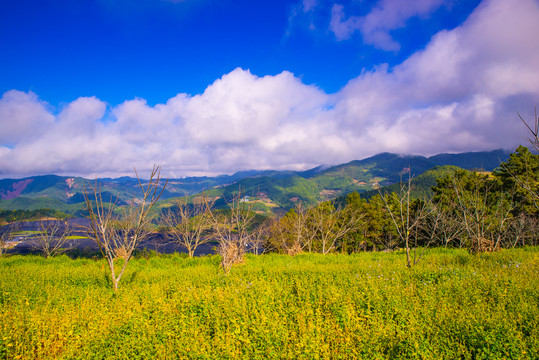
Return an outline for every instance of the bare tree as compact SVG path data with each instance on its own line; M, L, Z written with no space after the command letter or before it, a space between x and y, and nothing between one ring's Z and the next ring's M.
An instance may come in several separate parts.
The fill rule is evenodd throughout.
M299 254L306 248L310 253L313 249L313 241L315 234L311 227L312 224L309 211L303 205L299 200L295 205L295 209L291 210L284 216L280 219L274 222L270 230L270 237L274 244L274 247L292 256Z
M531 135L531 136L527 139L534 148L535 150L539 152L539 118L537 114L537 109L535 106L534 118L532 124L528 124L528 122L524 120L524 119L517 111L517 115L527 128Z
M271 223L271 219L268 217L263 221L255 227L250 238L250 242L249 244L252 251L255 255L258 255L265 252L264 245L266 243L270 233Z
M532 170L527 162L525 158L525 176L520 177L513 173L511 171L506 165L502 163L502 167L508 172L519 186L530 194L533 204L538 211L539 209L539 193L537 181L531 179L533 178L530 173ZM535 106L534 113L534 118L532 123L530 124L517 112L518 116L528 130L531 136L527 138L528 142L532 145L536 152L539 152L539 118L537 114L537 109Z
M531 246L535 246L539 245L539 220L536 216L529 218L530 230L530 234L528 240L528 244Z
M421 228L432 238L434 242L442 246L446 247L458 239L459 241L458 246L462 247L463 243L462 240L462 236L464 229L464 225L457 217L454 212L455 204L451 198L448 206L444 206L443 204L439 203L434 204L434 209L423 223Z
M41 219L39 222L39 231L33 238L31 242L33 247L41 252L45 258L55 256L67 250L66 245L74 229L68 222L55 219Z
M269 233L270 231L268 242L270 247L274 250L285 253L289 255L294 255L301 252L302 248L301 237L295 241L295 237L291 236L291 234L289 230L292 223L289 218L287 213L286 215L279 218L274 219L270 227Z
M523 213L510 219L508 227L508 234L505 246L514 248L518 245L524 246L534 237L537 232L536 226L537 224L535 216Z
M239 192L234 195L229 199L224 199L227 203L227 208L221 211L213 211L209 213L212 223L212 227L217 238L218 244L217 250L221 258L221 267L226 275L234 264L242 262L247 251L249 242L252 235L251 231L256 213L252 210L256 200L248 198L240 188Z
M488 181L487 176L481 177L473 173L469 179L464 176L452 176L452 182L453 188L457 203L456 212L460 220L464 226L464 230L468 240L471 241L470 248L471 252L476 252L493 251L498 249L507 229L507 222L510 218L514 205L510 196L503 192L498 192L494 191L495 182Z
M139 177L135 168L135 172L142 195L140 199L133 199L130 204L118 209L117 202L111 198L109 202L103 201L101 186L96 180L95 185L89 184L90 190L85 189L84 194L91 223L90 228L91 235L97 243L109 266L113 290L117 291L119 282L138 244L148 235L150 226L149 213L164 191L168 181L161 188L160 166L154 166L148 182L144 183ZM119 273L115 267L117 258L122 258Z
M412 185L412 178L410 170L408 170L408 181L404 184L401 180L399 191L384 196L380 193L382 199L390 216L400 241L404 243L406 254L406 266L410 268L413 265L417 264L421 259L426 247L425 245L421 254L416 261L416 246L413 246L414 258L413 263L410 256L411 241L414 231L417 233L419 224L433 211L433 206L427 206L427 201L418 201L414 210L411 197ZM417 244L417 236L415 239Z
M14 223L4 224L4 225L0 227L0 257L2 257L6 249L8 249L10 240L14 237L19 230L21 226L21 222L12 222Z
M361 214L348 208L342 209L340 207L336 208L332 203L328 201L320 204L312 210L312 215L315 237L321 247L320 251L325 255L334 250L339 240L340 240L348 233L355 230L359 227L364 216Z
M196 250L199 246L211 240L211 214L214 202L206 198L204 192L202 201L190 203L189 205L187 197L173 201L173 207L167 210L162 217L162 221L167 228L167 236L174 242L182 246L187 250L189 257L193 257Z

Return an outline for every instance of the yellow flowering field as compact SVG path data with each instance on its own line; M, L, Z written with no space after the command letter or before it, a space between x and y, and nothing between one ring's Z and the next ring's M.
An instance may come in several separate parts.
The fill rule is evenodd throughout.
M117 293L112 291L104 259L73 259L63 256L46 259L36 256L13 256L0 258L0 359L264 359L422 359L534 359L539 352L539 249L531 247L470 256L465 250L430 249L420 263L411 269L405 268L403 252L344 255L303 254L294 257L272 254L258 256L250 255L227 275L219 271L219 257L212 256L190 259L176 254L136 258L131 261Z

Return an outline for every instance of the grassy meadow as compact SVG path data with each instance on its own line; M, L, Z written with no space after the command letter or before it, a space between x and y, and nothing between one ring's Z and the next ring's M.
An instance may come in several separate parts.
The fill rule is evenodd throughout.
M190 259L176 255L132 259L116 294L111 290L105 260L71 259L65 256L46 259L36 256L11 256L0 259L0 359L169 359L182 358L205 359L348 359L353 358L376 359L410 358L415 359L534 359L539 352L539 248L528 248L471 256L464 250L430 249L417 267L406 269L403 252L342 255L303 254L294 257L274 254L248 257L226 276L218 270L219 256L212 256Z

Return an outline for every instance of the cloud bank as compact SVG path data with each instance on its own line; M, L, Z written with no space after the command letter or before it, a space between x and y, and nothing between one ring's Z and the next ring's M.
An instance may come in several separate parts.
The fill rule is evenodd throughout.
M134 167L143 172L156 163L162 165L165 177L227 173L247 169L304 169L321 164L336 164L386 151L407 154L426 154L511 148L522 142L526 132L516 116L516 110L527 116L539 100L539 43L535 40L539 30L539 4L534 0L487 0L482 3L460 27L434 35L427 47L392 69L383 64L353 79L336 94L328 94L313 85L307 85L287 71L274 76L259 77L239 68L223 76L198 95L179 94L163 104L149 106L144 99L129 100L112 108L96 97L79 98L56 111L32 92L7 91L0 100L0 177L18 177L48 173L90 176L109 176L132 175ZM424 1L426 12L436 6L437 1Z

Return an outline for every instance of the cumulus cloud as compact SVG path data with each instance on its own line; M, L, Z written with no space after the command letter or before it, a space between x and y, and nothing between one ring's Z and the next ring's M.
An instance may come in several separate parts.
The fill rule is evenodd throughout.
M515 121L515 112L523 106L531 108L539 95L537 62L539 54L539 44L533 40L534 34L539 33L539 7L536 1L510 1L490 0L481 4L465 23L456 29L438 33L423 51L418 52L392 70L382 66L353 80L340 92L338 106L339 118L344 119L349 127L361 123L366 135L361 136L364 143L375 144L376 149L403 152L429 152L475 150L498 147L509 147L519 141L522 135L520 124ZM382 142L374 139L380 134L384 134Z
M334 4L331 12L330 29L335 35L338 40L348 39L351 35L357 31L361 33L364 43L372 45L383 50L392 51L396 51L400 49L400 45L391 38L390 31L404 27L408 19L415 17L426 17L442 6L446 2L443 0L416 0L412 1L390 0L380 0L370 12L364 16L352 16L346 17L344 5L338 4Z
M0 121L2 125L0 133L0 144L10 146L26 141L30 141L35 138L54 122L54 116L50 114L44 103L38 100L37 95L31 92L27 93L15 90L11 90L3 94L0 100Z
M134 166L143 172L158 162L169 177L226 173L246 169L304 169L321 164L336 164L388 151L406 154L420 154L513 148L524 140L525 130L516 117L516 111L523 113L532 109L539 97L539 45L535 38L539 31L539 6L535 0L485 0L460 27L436 34L425 48L392 69L383 64L353 79L339 92L330 95L315 86L307 85L288 71L272 76L258 77L243 69L237 69L223 76L198 95L179 94L163 104L149 106L144 99L132 99L112 108L97 98L80 98L56 112L34 94L12 90L4 93L0 101L0 177L17 177L42 173L99 176L131 175Z

